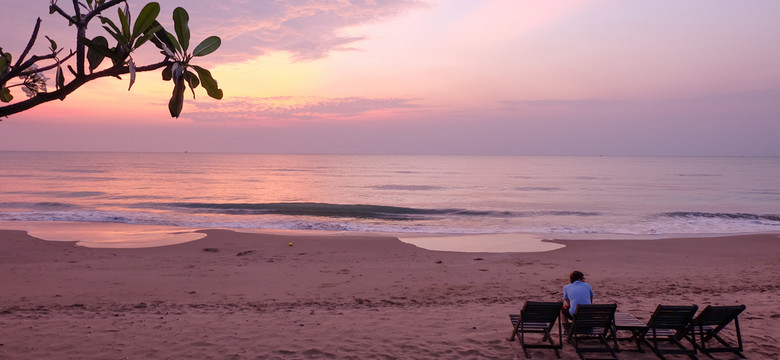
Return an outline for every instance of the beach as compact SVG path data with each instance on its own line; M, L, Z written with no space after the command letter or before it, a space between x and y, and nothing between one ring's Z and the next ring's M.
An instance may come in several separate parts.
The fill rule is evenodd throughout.
M780 238L775 234L652 240L552 240L565 247L542 252L459 252L426 250L389 236L261 234L221 230L201 230L205 238L173 245L142 248L86 248L73 242L40 240L18 230L1 230L0 241L0 359L524 359L519 343L506 340L512 331L508 313L518 313L525 300L557 301L572 269L583 271L595 290L595 303L617 303L618 309L646 321L658 304L747 305L739 320L748 359L778 359L778 344L780 287L774 277L780 270ZM620 359L656 359L645 347L645 353L626 351L619 353ZM551 350L530 350L533 359L556 359ZM578 358L571 344L563 344L562 359ZM717 359L736 358L730 354L716 354Z

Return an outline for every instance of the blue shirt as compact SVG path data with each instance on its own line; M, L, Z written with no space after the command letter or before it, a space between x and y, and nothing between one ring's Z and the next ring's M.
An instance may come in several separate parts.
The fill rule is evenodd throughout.
M569 300L570 305L569 312L573 316L579 304L590 304L593 293L591 285L581 281L576 281L563 287L563 300Z

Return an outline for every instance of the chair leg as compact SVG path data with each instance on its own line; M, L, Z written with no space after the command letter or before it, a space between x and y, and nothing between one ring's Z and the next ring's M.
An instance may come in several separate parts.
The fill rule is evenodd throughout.
M641 346L642 340L643 336L644 338L644 334L641 330L637 330L632 332L632 335L635 341L636 346L637 348L637 352L643 353L644 351Z
M730 351L741 358L746 358L741 351L741 347L734 347L730 343L726 341L716 333L712 332L706 334L708 336L702 336L702 342L701 351L707 355L711 358L715 358L710 354L711 350L706 349L706 340L714 339L722 345L729 350L715 348L715 351L719 350L721 351ZM738 338L738 342L741 346L741 338Z
M550 332L550 331L545 330L545 334L543 338L543 342L546 339L550 344L555 352L557 357L560 358L560 354L558 350L555 346L555 343Z
M525 345L524 338L524 331L521 331L519 337L520 343L526 358L530 358L530 354L529 354L527 349Z
M740 330L738 317L735 317L734 322L735 327L736 337L738 344L738 350L734 350L736 354L743 358L747 358L742 354L743 347L743 344Z
M657 346L657 341L654 337L654 342L650 342L650 340L644 337L644 341L657 357L662 360L667 360L664 356L659 350Z
M578 341L575 337L573 340L573 345L574 343L575 350L581 360L587 360L584 355L580 350Z
M672 343L673 343L679 348L684 351L688 351L688 350L676 337L672 336L668 337ZM693 342L693 348L690 353L686 353L690 358L694 360L698 360L697 356L696 355L697 350L695 342Z
M616 337L613 336L613 341L615 346L614 348L610 346L609 342L604 336L600 336L600 339L611 355L613 359L617 359L617 357L615 349L617 349L617 344Z
M612 340L614 347L612 348L618 351L619 351L619 346L617 340L617 329L613 326L611 330L612 334ZM616 356L614 352L613 353L613 357Z
M517 325L514 326L513 329L511 336L506 340L510 341L514 341L518 332L519 326L520 326L520 322L518 321Z

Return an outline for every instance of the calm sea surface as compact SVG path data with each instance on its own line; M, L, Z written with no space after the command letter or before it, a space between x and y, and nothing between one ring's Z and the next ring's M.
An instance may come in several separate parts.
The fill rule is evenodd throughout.
M598 157L289 155L158 153L0 152L0 221L74 221L248 229L298 229L424 233L652 234L780 232L780 158L710 157Z

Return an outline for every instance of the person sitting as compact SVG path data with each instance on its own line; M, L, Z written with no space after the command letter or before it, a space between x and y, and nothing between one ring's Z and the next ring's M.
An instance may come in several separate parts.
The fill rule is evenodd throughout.
M583 304L591 304L593 300L593 293L591 285L588 283L584 282L584 274L579 271L573 271L570 275L570 281L571 283L563 287L563 294L564 306L562 310L562 316L564 323L568 323L572 319L576 311L578 305Z

